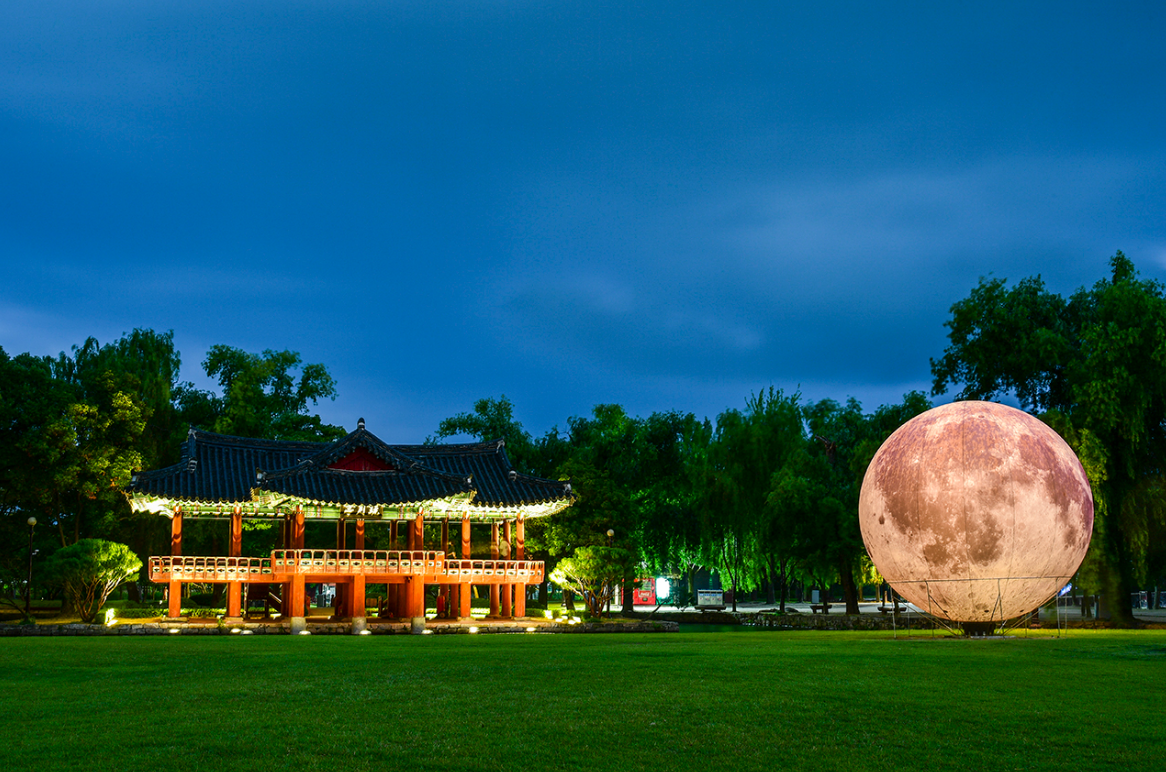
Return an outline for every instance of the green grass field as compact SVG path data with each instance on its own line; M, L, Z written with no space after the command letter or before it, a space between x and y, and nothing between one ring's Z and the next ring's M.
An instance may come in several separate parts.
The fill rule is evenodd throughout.
M766 633L610 635L0 638L0 712L4 727L0 772L19 770L524 769L634 770L805 769L999 769L1163 769L1166 758L1166 631L1073 631L1065 638L1019 638L1007 640L905 639L870 633Z

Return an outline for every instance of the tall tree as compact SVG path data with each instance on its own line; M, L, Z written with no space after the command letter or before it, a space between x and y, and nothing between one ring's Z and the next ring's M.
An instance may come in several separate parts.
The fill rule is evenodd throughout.
M728 580L733 590L733 609L740 590L749 588L766 564L765 553L774 545L763 542L769 534L769 496L774 472L782 467L803 442L804 432L797 394L789 395L771 387L747 400L745 411L729 410L718 417L702 475L702 530L710 560Z
M490 398L479 399L474 403L473 412L464 412L441 421L433 437L429 438L431 442L461 435L467 435L484 442L501 439L504 443L508 459L519 472L539 474L536 447L530 435L514 417L512 402L503 394L498 399Z
M857 614L859 598L857 576L865 571L865 552L858 521L858 499L866 469L877 450L890 434L904 422L930 408L930 404L921 392L910 392L900 404L881 407L872 414L864 414L860 404L852 398L844 406L830 399L805 406L804 411L809 432L806 446L792 462L775 475L773 495L770 500L782 522L787 523L795 536L792 548L806 573L822 586L833 576L841 584L848 614Z
M12 360L0 350L0 454L5 462L0 477L0 495L11 512L34 513L44 526L56 526L62 545L90 534L106 535L116 528L119 518L129 513L121 492L133 469L140 468L142 456L138 449L147 411L141 401L113 371L90 373L83 379L69 377L63 373L76 372L75 362L63 355L57 360L23 354Z
M343 437L346 433L342 427L324 424L319 416L308 413L308 407L324 399L336 399L335 381L323 364L303 364L298 352L265 350L262 354L249 353L233 347L216 345L211 347L202 365L207 375L218 380L223 391L221 398L187 389L180 396L192 411L208 411L216 415L211 430L236 436L292 440L327 440ZM294 371L299 368L298 379Z
M1144 576L1147 535L1164 517L1162 499L1146 493L1160 486L1166 460L1166 289L1160 282L1140 279L1132 262L1119 251L1109 261L1111 276L1074 293L1068 300L1048 291L1040 277L1025 278L1009 289L1004 279L982 279L968 297L954 304L948 322L950 344L940 359L931 361L935 395L961 384L956 399L993 399L1013 394L1025 409L1044 414L1045 420L1062 434L1080 457L1089 476L1095 503L1095 532L1087 561L1096 561L1100 582L1116 624L1134 625L1129 595Z

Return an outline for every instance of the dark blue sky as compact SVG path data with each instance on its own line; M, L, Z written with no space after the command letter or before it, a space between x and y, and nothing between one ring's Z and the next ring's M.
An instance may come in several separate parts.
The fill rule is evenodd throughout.
M711 417L771 384L809 399L858 397L869 410L930 384L928 359L942 353L948 308L985 275L1015 279L1038 273L1064 293L1105 276L1107 258L1121 248L1148 278L1166 276L1166 5L973 3L957 11L936 3L793 4L534 2L9 2L0 7L0 344L10 353L54 354L93 335L104 343L135 327L174 330L186 378L207 385L198 366L210 345L299 350L306 361L326 363L338 381L340 399L318 406L325 419L353 429L358 416L387 441L416 442L481 396L509 395L526 427L537 435L600 402L621 402L633 415L674 408Z

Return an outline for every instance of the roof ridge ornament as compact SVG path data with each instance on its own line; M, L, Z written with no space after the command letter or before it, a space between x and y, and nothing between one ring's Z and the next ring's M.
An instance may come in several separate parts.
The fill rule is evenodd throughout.
M358 419L357 426L357 431L365 430L365 419L362 417Z

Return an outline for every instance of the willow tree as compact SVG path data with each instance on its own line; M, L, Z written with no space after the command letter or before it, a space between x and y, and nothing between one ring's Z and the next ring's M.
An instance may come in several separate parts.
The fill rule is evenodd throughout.
M744 411L730 410L719 415L700 479L702 523L702 533L709 559L728 580L734 592L733 606L736 611L737 590L745 588L765 572L767 551L774 546L766 538L771 532L769 498L773 476L802 445L805 434L797 394L789 395L771 387L749 398Z
M1162 498L1151 494L1160 488L1166 459L1166 288L1158 281L1139 279L1133 263L1119 251L1110 261L1111 276L1066 298L1048 291L1039 276L1023 279L1010 288L1002 279L982 279L969 296L953 305L948 322L950 344L940 359L931 361L935 395L960 385L956 399L992 399L1012 395L1029 411L1040 413L1074 448L1089 474L1095 505L1095 532L1087 562L1093 562L1115 623L1134 625L1129 596L1144 576L1149 532L1164 519Z

